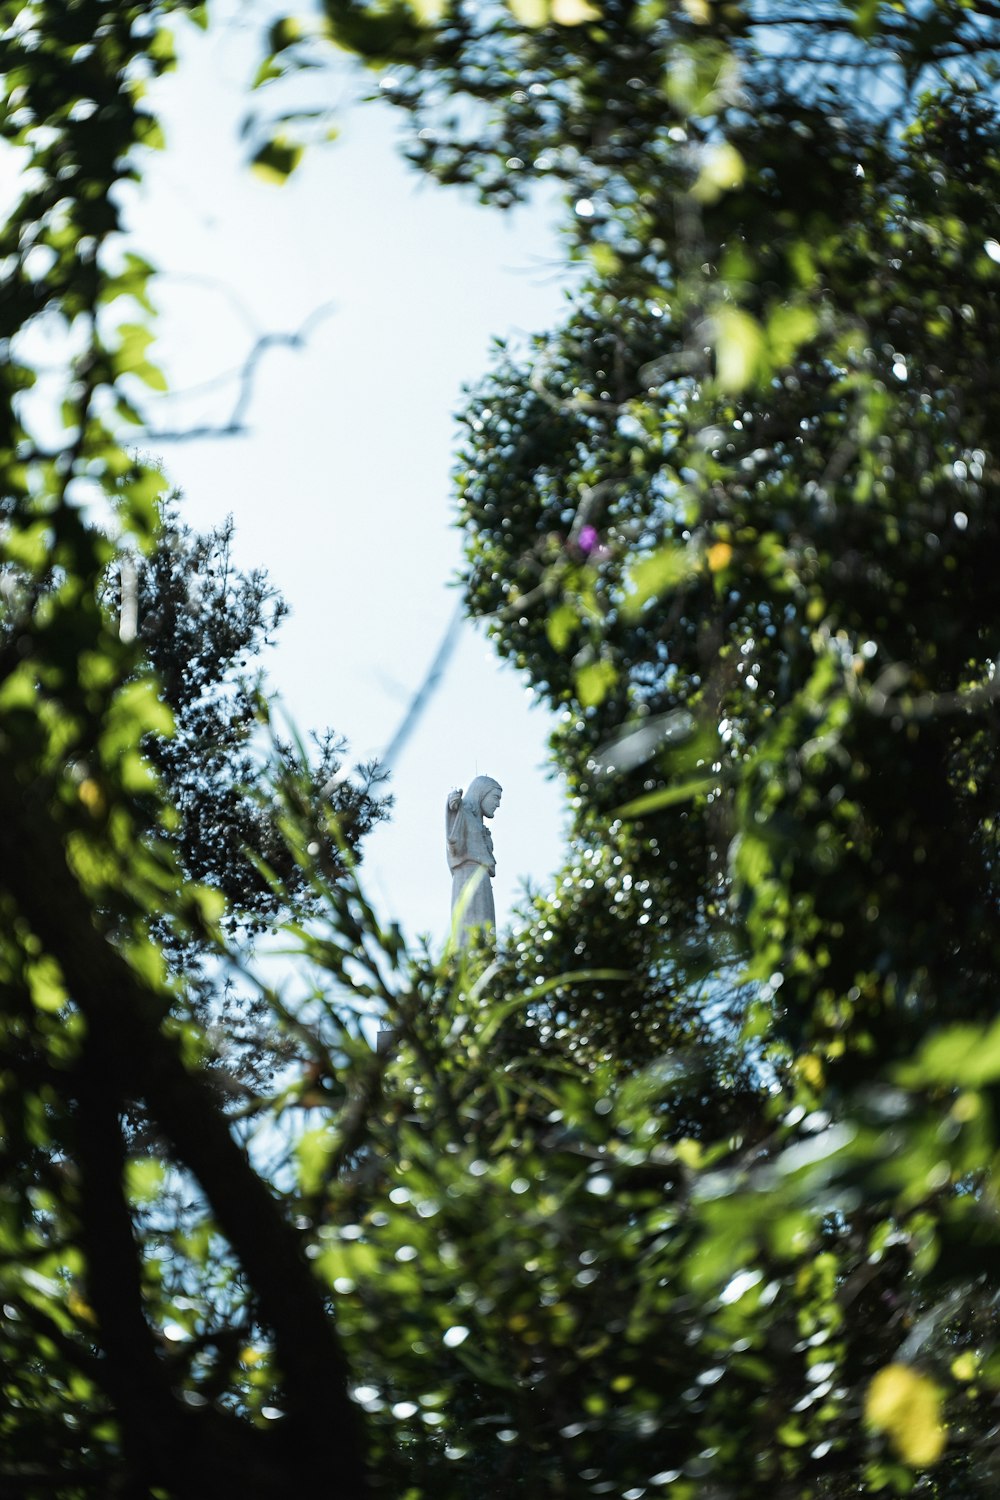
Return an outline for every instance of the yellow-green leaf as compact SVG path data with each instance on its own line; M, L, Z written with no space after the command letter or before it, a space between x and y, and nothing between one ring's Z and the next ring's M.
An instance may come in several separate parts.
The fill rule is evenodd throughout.
M57 1012L66 1004L68 999L61 970L55 958L50 955L45 955L26 967L26 975L32 1001L41 1011Z
M160 1161L150 1158L138 1158L134 1157L129 1159L126 1165L126 1185L129 1198L133 1203L148 1203L156 1197L160 1189L164 1176L164 1166Z
M269 34L270 51L275 54L294 45L302 39L304 34L302 23L297 17L285 16L272 23Z
M540 28L548 23L550 11L548 0L508 0L510 10L515 19L522 25L531 28Z
M620 258L610 245L602 241L597 241L589 247L589 255L592 263L599 276L603 278L610 278L616 275L621 269L621 262Z
M205 885L189 886L189 892L204 922L209 925L214 925L220 921L225 912L226 906L225 896L217 889Z
M657 597L674 587L685 577L693 571L693 557L685 545L670 543L636 565L632 570L628 581L630 588L624 604L623 611L628 619L636 619L650 599Z
M335 1135L328 1126L322 1126L305 1132L296 1144L296 1154L299 1165L299 1179L302 1191L306 1194L316 1193L323 1182L327 1166L336 1143Z
M282 185L301 160L304 153L303 146L280 136L267 143L256 153L251 163L252 170L265 181Z
M553 610L546 620L546 634L554 649L561 652L565 649L579 624L578 614L570 605L563 603Z
M728 142L722 142L708 149L699 175L691 189L692 194L698 202L708 205L716 202L723 193L738 187L743 183L745 175L745 163L738 150Z
M776 366L782 366L790 362L802 344L813 338L819 322L813 310L803 305L783 304L772 313L767 324L767 336L772 363Z
M576 695L584 708L600 705L616 681L617 673L611 661L600 660L585 665L577 669L575 676Z
M574 26L602 20L602 11L587 0L552 0L551 6L552 18L555 23L564 26Z
M753 382L759 371L766 346L764 333L756 319L744 310L727 304L717 309L714 320L717 377L721 387L728 392L740 392Z
M865 1404L865 1419L871 1427L886 1434L900 1458L913 1467L927 1467L936 1463L943 1453L947 1440L947 1432L941 1420L940 1394L933 1381L904 1363L893 1363L880 1370L870 1382Z
M634 818L682 802L690 800L701 793L711 790L719 785L719 776L711 775L668 786L635 799L615 809L612 816L618 818Z

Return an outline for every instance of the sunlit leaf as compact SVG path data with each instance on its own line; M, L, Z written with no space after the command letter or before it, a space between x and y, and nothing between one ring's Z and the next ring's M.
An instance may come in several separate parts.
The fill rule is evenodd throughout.
M818 318L813 310L800 304L789 303L776 308L767 321L766 334L772 363L778 368L790 362L802 345L814 337L818 328Z
M551 0L551 12L553 21L557 24L569 27L602 20L602 10L587 0Z
M277 19L271 25L268 38L270 50L273 54L277 54L301 41L305 32L301 20L294 16L285 16Z
M743 159L739 152L731 143L724 142L708 147L698 177L690 190L697 201L707 205L716 202L723 193L738 187L743 183L746 169Z
M511 12L516 20L522 25L529 28L538 28L547 24L550 16L550 0L507 0Z
M304 149L300 144L279 136L263 145L251 160L251 167L256 175L269 182L282 185L298 165L304 153Z
M130 1198L133 1202L142 1204L152 1202L160 1191L164 1178L164 1166L161 1161L147 1157L130 1157L126 1167L126 1187Z
M928 1467L936 1463L944 1451L947 1441L947 1431L942 1422L940 1393L932 1381L906 1364L894 1363L879 1371L870 1383L865 1402L865 1417L870 1426L886 1433L901 1458L914 1467Z
M303 1193L311 1195L317 1192L324 1179L328 1162L336 1145L336 1137L327 1126L321 1126L304 1132L297 1140L296 1153L299 1169L299 1180Z
M637 798L615 809L614 816L624 818L637 818L656 811L688 801L701 794L711 790L719 785L718 775L700 777L678 784L665 787Z
M597 706L602 702L616 682L617 674L614 665L609 661L602 659L577 668L575 675L576 692L580 703L585 707Z
M964 1088L979 1088L996 1081L1000 1074L1000 1020L985 1028L969 1025L953 1026L940 1031L928 1038L912 1062L898 1069L900 1080L908 1086L935 1084Z
M621 269L621 259L611 246L602 241L597 241L589 247L588 253L598 275L605 278L614 277Z
M717 375L721 389L737 393L743 391L757 376L766 346L765 334L756 319L744 310L730 305L724 305L717 309L714 318Z
M68 1000L63 974L57 961L50 955L45 955L26 967L26 975L33 1003L42 1011L59 1012Z
M565 650L572 636L579 626L580 622L578 612L571 606L564 603L556 607L546 619L546 632L554 650L561 652Z
M632 570L628 582L629 589L623 607L631 619L639 616L649 600L657 597L674 587L693 571L696 564L693 554L685 545L670 543L636 564Z

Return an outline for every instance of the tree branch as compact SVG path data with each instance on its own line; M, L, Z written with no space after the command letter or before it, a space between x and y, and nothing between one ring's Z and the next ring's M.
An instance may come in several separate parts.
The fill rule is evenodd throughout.
M106 1087L120 1097L144 1098L182 1162L198 1180L255 1293L262 1317L272 1328L286 1396L281 1495L330 1493L331 1452L335 1452L342 1500L360 1500L367 1493L359 1415L348 1393L348 1369L326 1310L324 1294L313 1279L291 1226L284 1220L276 1200L231 1135L209 1080L186 1069L176 1041L162 1030L165 997L144 985L97 925L97 919L68 866L59 833L37 787L29 799L8 776L0 779L0 878L43 944L58 960L88 1028L102 1040ZM121 1237L122 1225L109 1175L116 1143L96 1100L88 1100L81 1141L90 1180L101 1193L101 1209ZM134 1323L115 1332L124 1359L131 1348L137 1360L137 1380L157 1403L158 1387ZM96 1215L89 1235L90 1272L102 1282ZM126 1275L123 1243L119 1240L115 1274Z
M258 336L242 364L236 371L225 372L194 389L202 391L224 385L236 377L239 383L238 392L229 419L221 424L207 424L187 429L163 429L145 428L142 441L153 443L168 443L245 436L248 430L246 420L253 397L257 371L265 355L272 349L282 347L298 351L306 347L310 334L318 324L333 313L336 304L329 302L313 310L296 330L265 333ZM186 392L170 392L172 396L182 396Z

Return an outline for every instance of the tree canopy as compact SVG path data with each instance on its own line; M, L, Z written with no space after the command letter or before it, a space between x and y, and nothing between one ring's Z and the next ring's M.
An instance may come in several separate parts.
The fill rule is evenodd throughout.
M282 920L302 981L296 1000L257 985L288 1062L268 1085L227 1096L183 965L166 963L164 930L213 960L220 981L245 969L211 858L200 861L185 733L205 711L239 747L244 697L202 698L197 672L107 606L107 579L124 546L149 559L135 576L176 598L159 473L130 454L127 424L142 424L151 271L123 243L114 190L157 136L141 87L173 60L172 29L206 7L81 2L2 6L7 139L24 157L25 193L2 233L4 639L0 650L1 1182L0 1487L23 1496L242 1494L617 1496L993 1495L997 1482L996 1159L1000 1029L995 1013L997 395L990 375L997 340L1000 9L985 0L806 4L561 0L343 3L272 25L258 86L319 60L331 41L379 71L381 95L408 114L414 164L503 208L553 176L565 185L567 258L579 261L565 320L524 347L502 348L466 403L455 469L467 605L556 714L552 748L575 819L565 869L488 955L416 954L374 914L350 848L367 792L341 807L293 757L276 770L264 849L250 803L225 797L208 808L233 849L257 851L261 920ZM63 332L62 441L50 442L53 375L37 381L27 334L43 318ZM273 177L292 170L298 151L286 120L257 154ZM251 578L240 585L253 641L271 606ZM367 1013L392 1028L393 1049L373 1052L360 1022ZM220 665L237 643L212 636Z
M192 532L175 504L166 504L155 550L138 564L134 588L136 627L148 666L156 675L162 698L174 715L173 733L150 743L148 753L181 820L175 837L185 876L212 886L227 898L227 915L253 930L278 912L274 883L260 872L261 863L303 898L306 887L268 808L266 790L281 768L273 765L268 776L254 734L266 712L266 685L256 661L271 644L289 608L261 568L244 573L232 560L233 518L203 534ZM336 817L341 845L355 862L360 861L362 839L387 808L377 789L381 778L374 763L358 768L353 776L342 763L347 744L329 729L318 737L312 766L300 766L290 745L279 749L299 769L308 770L316 792ZM112 606L122 610L122 567L119 563Z

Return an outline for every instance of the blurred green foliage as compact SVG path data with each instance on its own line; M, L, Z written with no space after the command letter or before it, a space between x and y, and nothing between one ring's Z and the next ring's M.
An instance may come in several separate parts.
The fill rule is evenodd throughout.
M121 565L179 601L158 473L122 441L163 379L149 360L152 270L124 245L115 192L160 137L141 101L145 79L173 65L175 29L199 5L1 4L5 140L22 156L24 192L2 231L0 775L0 1490L13 1495L514 1496L837 1497L860 1492L992 1497L997 1483L997 1112L1000 1054L995 1013L997 398L1000 135L994 88L1000 14L992 3L808 3L788 14L713 0L327 3L318 22L272 25L258 85L310 64L331 40L383 72L381 92L412 116L411 157L441 180L468 183L502 209L547 177L565 184L568 254L580 263L566 320L525 350L503 349L467 405L457 478L468 606L558 714L552 752L574 810L568 864L491 955L412 953L368 903L351 846L365 805L330 803L297 753L227 789L198 834L199 782L176 725L221 729L241 757L250 699L210 700L177 652L150 661ZM192 996L197 972L256 985L284 1064L267 1087L233 1080ZM280 912L299 980L296 995L268 991L232 944L244 888L211 849L217 832L254 873L261 921ZM41 319L63 336L62 390L36 380L29 335ZM255 162L280 179L299 157L286 120ZM252 643L270 607L252 581L239 584ZM393 1045L373 1051L361 1023L378 1015ZM224 678L239 639L212 644Z

